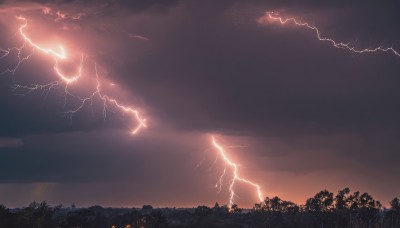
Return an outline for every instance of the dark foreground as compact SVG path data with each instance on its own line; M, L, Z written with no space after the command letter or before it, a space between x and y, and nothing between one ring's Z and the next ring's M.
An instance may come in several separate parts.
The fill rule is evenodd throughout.
M297 205L291 202L282 200L277 197L271 198L266 198L264 202L255 205L252 209L244 210L235 205L230 208L224 205L220 206L216 203L214 207L201 206L189 209L165 208L154 208L148 204L140 208L104 208L100 206L94 206L87 208L81 208L57 206L51 207L46 202L38 203L34 202L27 207L16 209L9 209L0 204L0 228L20 228L74 227L112 228L129 227L253 227L286 228L296 227L317 228L400 228L400 202L397 197L390 202L390 208L384 208L379 201L374 200L368 193L352 192L346 187L335 195L325 190L318 193L312 198L308 199L304 205Z

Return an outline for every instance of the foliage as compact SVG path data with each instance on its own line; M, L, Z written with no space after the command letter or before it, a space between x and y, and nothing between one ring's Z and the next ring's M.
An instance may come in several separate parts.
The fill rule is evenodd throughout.
M33 201L29 206L19 209L9 209L0 203L0 227L33 228L70 227L94 228L111 227L119 228L124 227L243 227L295 228L299 227L320 228L400 228L400 199L394 198L390 203L390 209L383 208L381 203L377 201L368 193L351 192L349 188L344 188L335 195L327 190L320 191L314 197L307 199L304 205L298 205L292 202L283 200L278 197L267 198L262 202L254 206L252 210L244 210L235 204L230 207L216 203L214 207L200 206L192 209L160 208L154 208L150 205L145 205L141 208L104 208L98 205L87 208L63 207L62 205L51 207L45 202L38 203Z

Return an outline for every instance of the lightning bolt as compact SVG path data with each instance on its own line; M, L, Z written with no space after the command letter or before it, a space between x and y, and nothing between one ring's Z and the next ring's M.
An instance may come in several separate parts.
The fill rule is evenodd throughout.
M232 161L227 154L222 146L218 144L214 136L212 136L211 139L212 144L218 152L220 156L223 160L225 162L225 166L223 172L220 177L216 185L219 189L219 191L221 190L222 186L222 182L227 172L227 167L231 168L232 170L233 176L230 181L229 188L230 195L229 196L229 208L231 208L234 203L235 196L236 196L234 188L237 181L238 182L242 182L254 188L256 192L259 201L262 202L264 198L263 195L260 185L257 184L239 175L238 164Z
M283 25L291 23L291 24L308 29L314 31L316 36L318 40L330 43L333 47L341 49L345 49L352 52L357 53L385 52L391 53L400 58L400 53L392 47L384 47L380 46L372 48L359 49L351 45L351 42L347 43L339 42L331 38L325 37L322 36L320 31L317 27L313 26L306 22L299 21L292 17L284 18L286 17L281 17L278 13L272 12L266 12L265 15L258 19L258 22L262 24L270 22L275 22L279 23Z
M103 118L106 119L108 110L115 109L119 110L122 113L130 116L138 123L137 126L130 127L130 131L133 135L137 133L144 127L146 127L146 119L143 118L137 109L120 103L117 99L111 97L102 91L102 84L98 72L96 63L94 63L94 68L96 80L95 89L88 97L82 97L73 93L69 90L69 86L74 83L79 83L83 73L85 59L85 55L81 54L80 62L76 69L76 73L71 75L65 75L59 65L60 61L68 60L68 56L66 51L61 44L57 50L43 47L36 43L27 35L25 31L28 26L28 20L24 17L20 16L15 18L22 23L21 24L17 31L23 41L22 45L18 47L14 47L6 49L0 49L0 58L5 58L15 51L17 54L17 63L14 67L10 67L2 73L10 73L14 75L22 63L30 58L36 51L52 57L53 61L53 69L55 74L58 78L58 80L45 84L36 84L28 86L24 85L15 85L13 90L22 89L27 91L25 94L38 90L44 90L48 92L52 89L61 86L64 88L64 92L65 106L67 102L67 96L74 98L81 103L74 109L64 112L72 119L73 115L84 108L88 104L92 105L95 98L100 99L103 105ZM23 52L29 48L31 50L28 55L23 56Z

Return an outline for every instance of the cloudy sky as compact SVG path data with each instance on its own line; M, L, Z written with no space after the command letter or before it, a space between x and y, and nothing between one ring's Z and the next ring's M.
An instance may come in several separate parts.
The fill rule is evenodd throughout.
M326 3L319 1L282 1L230 0L212 1L172 0L130 1L0 1L0 48L5 49L24 43L17 31L22 22L16 16L27 17L29 26L25 32L41 45L50 48L61 42L73 56L85 53L85 82L70 88L77 96L85 96L91 88L88 83L95 78L93 63L97 64L105 92L125 105L137 107L147 120L147 127L134 136L129 133L130 126L137 124L113 108L103 119L101 101L87 106L71 117L64 113L80 104L72 97L64 98L63 88L30 91L15 89L14 85L44 84L56 80L52 58L36 50L13 74L7 73L0 76L0 202L10 207L19 207L34 201L46 200L51 204L86 206L97 204L108 206L139 206L144 205L188 207L204 204L229 203L228 176L220 193L214 186L225 165L210 141L211 135L215 135L234 161L240 165L240 174L259 184L266 196L277 196L300 204L323 188L334 192L345 187L370 193L385 204L399 194L400 104L400 57L389 52L357 53L335 48L330 43L318 41L314 32L292 24L260 23L266 12L272 11L304 21L318 27L323 35L359 48L390 47L400 51L399 13L400 4L395 1L380 2L374 1L337 1ZM236 203L244 207L251 207L257 200L254 189L238 183ZM16 52L0 59L0 67L3 72L17 63ZM28 56L33 50L28 47L22 55ZM67 72L76 62L64 66Z

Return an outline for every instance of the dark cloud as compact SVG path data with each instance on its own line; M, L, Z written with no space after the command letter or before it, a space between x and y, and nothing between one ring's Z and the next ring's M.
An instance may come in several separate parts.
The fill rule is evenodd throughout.
M236 25L229 10L209 14L205 17L192 13L201 9L196 9L173 13L174 27L159 40L153 40L155 47L151 54L141 57L138 63L119 67L118 75L124 76L124 72L133 72L135 76L125 80L140 94L144 94L151 107L162 107L158 116L166 117L165 121L175 121L184 127L216 129L233 127L245 131L248 125L252 131L278 130L273 125L278 122L288 128L307 128L317 124L320 129L348 128L350 124L360 129L367 124L379 124L392 125L398 114L398 107L385 104L397 101L396 76L398 69L395 56L376 55L362 56L335 49L324 43L316 42L314 34L294 28L280 28L276 26L260 27L250 20L243 24ZM386 77L376 77L382 74ZM257 17L256 12L252 17Z
M15 138L0 138L0 148L3 147L18 147L23 145L23 143L21 139Z

